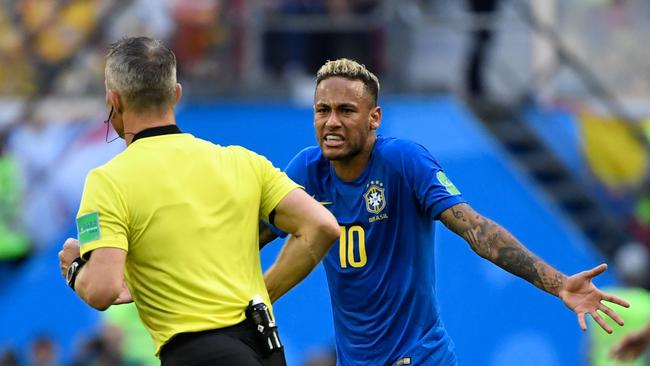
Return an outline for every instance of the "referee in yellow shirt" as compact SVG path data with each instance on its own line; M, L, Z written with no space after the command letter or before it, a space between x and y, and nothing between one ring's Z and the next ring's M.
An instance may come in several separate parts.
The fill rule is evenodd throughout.
M163 365L285 365L283 349L273 334L271 304L262 273L259 254L258 225L260 217L293 234L282 253L268 272L269 291L277 298L301 281L322 258L339 234L338 224L332 215L263 157L241 147L222 147L181 132L175 123L174 107L183 92L176 80L176 60L173 52L158 41L144 37L124 39L112 45L108 54L105 73L110 122L129 147L108 163L91 171L87 177L77 219L78 239L67 239L59 255L61 271L74 291L90 306L102 310L114 304L134 301L141 319L153 338ZM268 306L268 315L262 310L251 311L250 302L254 298ZM260 321L266 328L257 327Z

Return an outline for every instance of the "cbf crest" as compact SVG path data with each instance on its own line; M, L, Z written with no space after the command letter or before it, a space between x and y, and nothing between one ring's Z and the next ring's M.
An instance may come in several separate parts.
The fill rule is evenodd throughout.
M366 208L369 213L376 214L382 211L385 207L386 203L383 185L383 183L379 181L371 181L367 184L367 188L364 196L366 204Z

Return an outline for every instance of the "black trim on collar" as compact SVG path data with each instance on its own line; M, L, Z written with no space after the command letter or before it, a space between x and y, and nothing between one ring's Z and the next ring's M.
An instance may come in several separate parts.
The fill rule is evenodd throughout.
M182 133L178 126L174 124L170 125L155 127L149 128L141 131L134 135L130 143L132 143L141 138L151 137L160 135L175 134Z

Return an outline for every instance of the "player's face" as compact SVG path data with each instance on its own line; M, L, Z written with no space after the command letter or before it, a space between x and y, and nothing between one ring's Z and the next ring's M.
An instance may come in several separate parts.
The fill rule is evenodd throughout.
M365 150L371 150L375 139L375 131L379 126L381 114L379 107L375 106L370 94L361 80L351 80L340 77L331 77L320 82L316 89L314 100L314 123L317 140L325 158L329 160L350 160Z

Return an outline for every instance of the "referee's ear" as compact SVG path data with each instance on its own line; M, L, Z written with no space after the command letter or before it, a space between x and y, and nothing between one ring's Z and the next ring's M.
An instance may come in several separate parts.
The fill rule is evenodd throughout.
M107 98L110 105L114 108L115 112L119 113L123 113L124 107L121 96L117 91L111 89L107 91Z
M182 96L182 87L180 83L177 83L175 89L176 96L175 101L177 103L178 103Z

